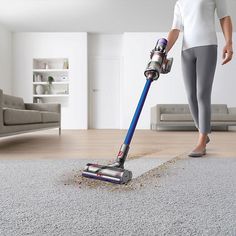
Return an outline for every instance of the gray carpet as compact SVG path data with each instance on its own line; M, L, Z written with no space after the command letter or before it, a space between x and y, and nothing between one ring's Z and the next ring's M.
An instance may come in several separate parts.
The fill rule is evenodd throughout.
M236 236L236 158L210 158L198 159L182 159L165 165L159 169L155 169L124 186L115 186L111 184L96 181L85 180L80 177L80 169L88 162L85 160L65 160L58 161L54 160L20 161L0 161L0 236L23 235L134 235L226 235Z

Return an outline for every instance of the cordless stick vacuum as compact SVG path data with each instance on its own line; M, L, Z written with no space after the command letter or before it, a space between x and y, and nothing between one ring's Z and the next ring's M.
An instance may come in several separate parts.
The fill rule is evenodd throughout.
M82 173L82 176L101 180L119 184L123 184L126 183L132 179L132 172L128 170L124 169L124 164L129 150L129 146L132 138L140 115L148 92L151 84L153 81L159 79L160 73L164 74L170 72L173 62L173 58L167 59L167 54L166 52L167 40L163 38L157 41L155 48L151 51L150 60L144 73L146 78L146 82L134 115L128 131L125 139L118 153L116 160L111 164L107 165L103 165L88 163Z

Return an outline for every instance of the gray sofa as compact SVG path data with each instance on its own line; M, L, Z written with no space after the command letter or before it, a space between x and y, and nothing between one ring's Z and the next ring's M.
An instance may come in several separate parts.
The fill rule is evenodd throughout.
M61 109L60 104L47 103L39 103L41 104L33 103L24 103L23 98L13 96L4 94L0 88L0 137L5 136L16 134L44 129L55 128L59 128L59 134L61 134Z
M151 108L151 124L150 126L151 130L196 130L190 111L188 104L159 104ZM226 104L212 104L211 110L212 114L211 120L212 130L228 130L228 126L236 126L236 107L228 108Z

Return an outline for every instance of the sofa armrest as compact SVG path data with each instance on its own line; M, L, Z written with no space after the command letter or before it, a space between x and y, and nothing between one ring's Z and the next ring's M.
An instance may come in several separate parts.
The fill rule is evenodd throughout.
M61 104L49 103L25 103L25 109L28 110L34 110L43 111L54 112L61 113Z
M0 90L0 127L3 126L3 106L2 108L3 100L3 92L1 88Z
M160 116L160 107L161 106L157 105L151 108L151 124L155 124L159 123L161 119Z
M0 109L0 127L3 127L4 126L3 119L3 110L1 106Z
M3 101L3 91L4 90L0 89L0 107L2 107Z
M229 107L228 109L228 113L231 114L236 114L236 107Z

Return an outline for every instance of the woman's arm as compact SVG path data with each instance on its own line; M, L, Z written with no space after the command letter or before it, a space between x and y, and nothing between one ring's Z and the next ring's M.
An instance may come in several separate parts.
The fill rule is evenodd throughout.
M232 22L230 16L223 17L225 18L220 19L220 22L225 39L226 43L225 47L223 49L223 60L222 65L226 64L227 63L232 59L233 53L233 49L232 32L233 31Z
M178 38L180 31L181 30L176 29L172 29L168 34L168 39L167 37L168 42L166 51L169 52L175 43Z

